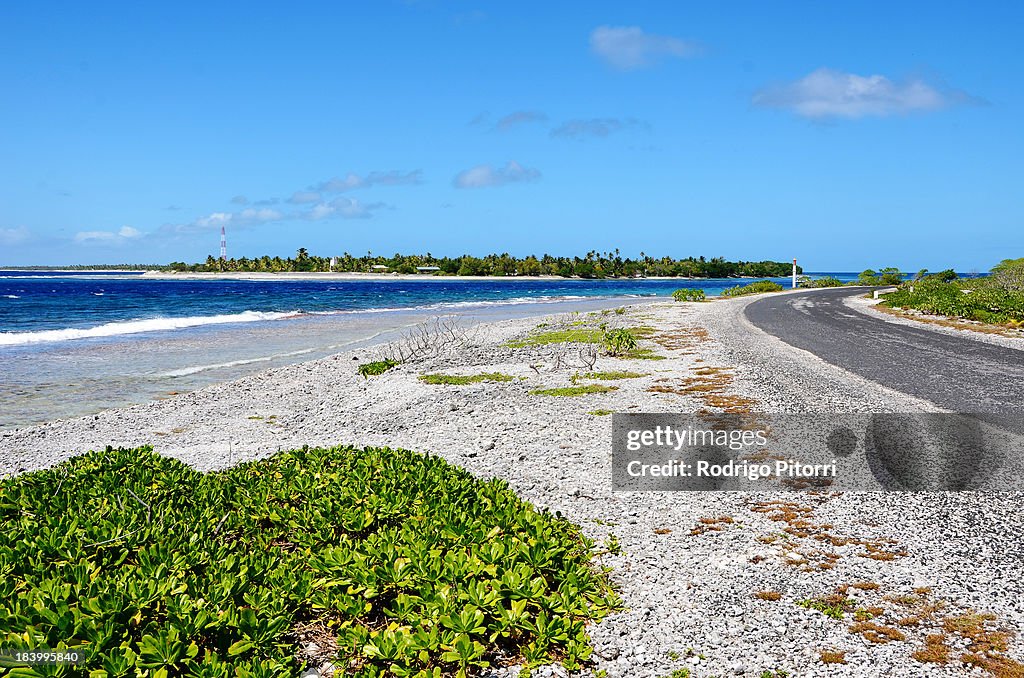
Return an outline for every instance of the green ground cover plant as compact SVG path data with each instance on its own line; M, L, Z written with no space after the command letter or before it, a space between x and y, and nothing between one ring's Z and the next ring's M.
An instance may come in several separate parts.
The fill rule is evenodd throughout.
M591 655L585 626L619 605L604 576L590 565L593 546L572 524L520 500L501 480L482 481L440 459L402 450L340 447L294 450L206 475L146 449L93 452L45 470L0 480L0 646L11 648L76 646L89 658L83 667L10 668L9 676L163 676L260 677L298 675L296 630L314 628L336 648L335 661L344 676L432 678L472 675L500 656L535 664L557 660L575 670Z
M628 371L599 371L595 372L587 372L582 375L582 379L599 380L619 380L637 378L647 376L646 374Z
M539 395L559 397L574 397L597 393L603 393L618 390L616 386L609 386L598 384L589 384L591 385L565 387L545 389L538 389L530 391L530 395Z
M483 382L506 382L514 380L515 376L495 372L493 373L484 373L472 375L458 375L430 374L420 375L419 380L425 383L435 385L465 385Z
M561 343L602 343L604 339L604 331L599 328L591 328L577 327L570 329L555 330L532 334L522 339L507 342L505 346L511 348L521 348L525 347Z
M824 598L808 599L797 601L797 605L804 608L818 611L828 617L835 619L843 619L846 612L852 609L853 601L843 598L835 596L831 596Z
M739 286L730 287L722 291L722 296L731 297L771 292L778 292L783 290L783 287L777 283L766 280L762 280Z
M672 296L675 301L684 302L701 302L706 300L706 295L703 289L684 288L673 291Z
M655 353L653 349L645 347L640 347L625 353L619 357L627 359L648 360L665 360L667 357Z
M357 369L358 374L366 378L379 375L399 365L401 362L391 359L383 360L360 364Z

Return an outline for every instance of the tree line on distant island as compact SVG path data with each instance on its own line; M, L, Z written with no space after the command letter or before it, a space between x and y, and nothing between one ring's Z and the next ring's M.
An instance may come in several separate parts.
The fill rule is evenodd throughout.
M727 261L721 257L654 258L641 252L638 258L623 257L618 250L603 253L593 250L582 257L530 256L519 258L506 253L477 257L469 255L454 257L436 257L431 254L380 256L369 253L358 257L347 253L334 257L322 257L309 254L305 248L300 248L294 258L269 257L217 259L209 255L204 263L173 262L166 269L179 272L384 272L404 274L431 274L461 276L556 276L594 279L643 277L647 276L707 278L740 277L781 277L791 275L792 263L771 261Z

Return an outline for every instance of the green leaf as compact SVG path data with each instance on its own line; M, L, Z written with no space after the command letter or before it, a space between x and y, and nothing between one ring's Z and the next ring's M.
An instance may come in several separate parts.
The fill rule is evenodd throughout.
M234 657L249 651L254 647L253 641L244 639L235 642L228 648L228 655Z

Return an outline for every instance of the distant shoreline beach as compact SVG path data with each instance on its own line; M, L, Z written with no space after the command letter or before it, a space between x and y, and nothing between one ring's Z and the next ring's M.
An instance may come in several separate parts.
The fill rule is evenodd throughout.
M500 281L505 282L528 281L570 281L593 282L601 280L618 281L666 280L694 281L715 280L711 278L668 276L650 276L630 278L595 278L567 277L551 275L523 276L474 276L418 274L342 272L333 273L329 272L193 272L184 273L165 271L146 271L140 275L146 278L192 280L230 279L235 280L306 280L391 281L438 281L442 282L461 281ZM754 276L730 276L729 279L761 279Z

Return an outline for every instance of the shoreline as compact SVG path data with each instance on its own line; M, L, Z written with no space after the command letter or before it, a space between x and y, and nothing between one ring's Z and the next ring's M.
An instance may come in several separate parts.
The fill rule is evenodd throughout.
M602 281L616 282L654 280L706 281L723 280L748 280L771 279L762 277L742 276L722 278L686 278L671 276L650 276L630 278L585 278L548 275L528 276L473 276L418 274L344 272L186 272L182 273L158 271L146 271L140 277L158 279L205 280L341 280L402 281L437 281L441 282L464 281L526 282L533 281L575 281L591 283Z
M617 390L574 398L537 396L532 390L568 386L574 368L558 367L557 345L515 349L504 345L545 323L571 323L574 316L536 316L476 325L463 345L366 379L356 374L356 365L381 356L377 346L277 368L151 403L0 433L0 473L51 465L90 448L147 444L202 471L222 468L297 447L343 444L398 447L440 456L480 477L503 477L522 498L574 521L599 544L614 534L623 551L600 556L621 592L626 609L592 628L596 667L612 678L659 678L683 666L701 674L758 676L765 670L817 675L823 670L818 653L826 649L844 651L847 663L828 666L829 675L918 677L924 668L909 655L920 647L926 628L901 628L908 640L875 645L847 629L853 619L837 620L800 605L854 582L871 582L877 589L849 589L858 606L885 608L877 622L894 626L900 600L928 587L928 600L941 601L953 612L970 609L993 613L1010 628L1024 628L1024 548L1014 536L1024 528L1018 493L884 493L612 492L610 481L610 421L595 411L693 412L717 402L698 392L654 392L652 386L695 378L710 367L729 375L721 395L765 412L847 411L932 412L930 405L874 385L772 339L746 322L742 310L752 297L698 304L652 301L594 319L615 326L649 326L654 331L642 342L663 360L600 358L595 370L630 370L642 376L614 381ZM788 525L765 502L790 502L815 529L840 540L855 539L901 553L890 560L867 557L855 543L838 546L780 531ZM507 373L512 381L454 386L426 384L417 378L423 373L468 374ZM806 568L828 553L830 569ZM953 662L935 675L964 675ZM1020 640L1012 640L1010 656L1021 656ZM758 598L762 591L778 593L778 601ZM709 519L716 529L699 530ZM993 564L982 572L979 559Z
M343 352L380 345L439 315L458 317L464 322L477 323L543 316L575 309L598 310L655 300L610 295L598 297L462 302L440 307L433 304L404 307L357 309L328 313L279 314L277 318L246 322L194 323L168 329L155 328L127 333L113 332L80 338L1 345L0 351L12 359L5 384L0 384L0 398L10 399L11 407L0 408L0 431L97 413L106 408L145 404L171 393L183 393L260 374L263 370L311 361ZM99 329L117 330L119 323L102 324ZM27 398L17 407L18 398Z

